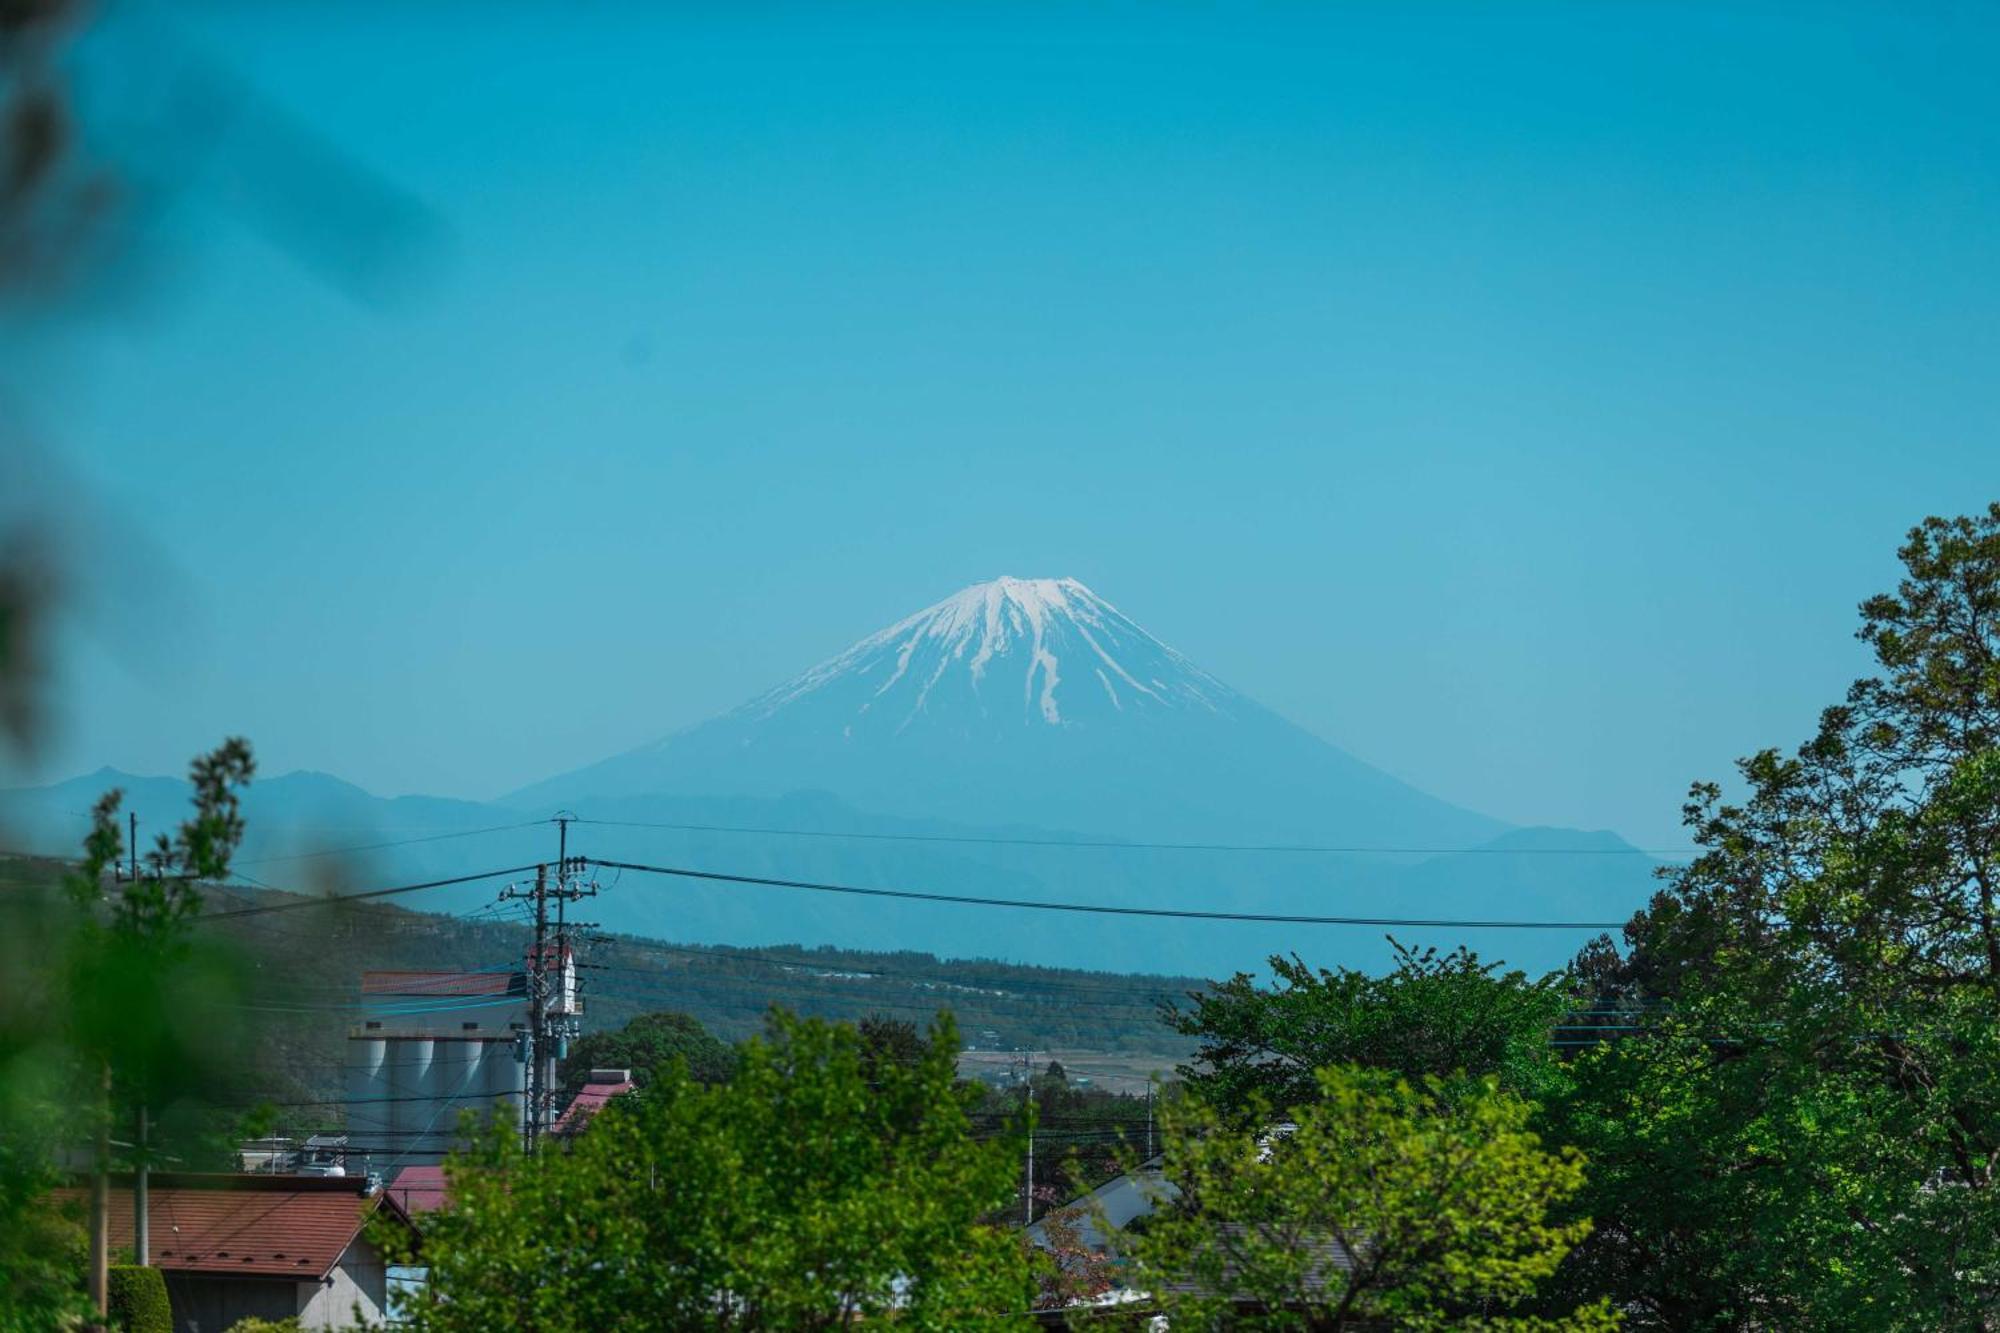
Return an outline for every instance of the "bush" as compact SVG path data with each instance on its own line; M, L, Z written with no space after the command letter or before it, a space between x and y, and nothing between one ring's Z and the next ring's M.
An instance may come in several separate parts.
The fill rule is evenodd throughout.
M173 1319L163 1276L157 1268L133 1265L110 1266L108 1288L109 1326L124 1333L173 1333Z
M303 1333L303 1326L297 1317L278 1320L268 1320L252 1316L238 1321L230 1326L226 1333Z

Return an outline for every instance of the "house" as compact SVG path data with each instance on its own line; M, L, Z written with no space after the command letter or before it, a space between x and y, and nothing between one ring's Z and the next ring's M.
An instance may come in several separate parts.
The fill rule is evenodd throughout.
M177 1333L222 1333L244 1317L297 1318L307 1330L346 1329L381 1323L388 1314L388 1267L366 1228L378 1215L414 1233L409 1213L386 1194L369 1191L366 1180L329 1176L152 1173L148 1180L149 1261L163 1273ZM108 1218L109 1241L114 1251L134 1246L132 1177L113 1175ZM88 1186L55 1190L53 1200L64 1206L88 1202Z
M413 1164L402 1168L385 1188L385 1192L413 1219L444 1206L448 1197L448 1185L442 1165Z
M552 1133L561 1138L579 1133L601 1109L615 1097L632 1090L635 1086L629 1069L592 1069L586 1083L555 1123Z
M1047 1247L1046 1217L1065 1214L1076 1230L1078 1243L1094 1251L1109 1250L1111 1238L1102 1232L1097 1219L1101 1216L1113 1229L1122 1228L1137 1218L1151 1213L1160 1203L1178 1199L1179 1189L1165 1179L1161 1172L1162 1159L1157 1156L1143 1164L1134 1172L1121 1174L1058 1208L1048 1209L1043 1218L1025 1229L1029 1239L1039 1246Z

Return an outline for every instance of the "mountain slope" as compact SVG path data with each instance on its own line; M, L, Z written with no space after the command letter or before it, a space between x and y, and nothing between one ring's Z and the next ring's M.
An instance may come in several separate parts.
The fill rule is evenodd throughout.
M1242 911L1482 919L1516 917L1619 921L1646 900L1653 863L1613 835L1548 829L1518 829L1459 855L1394 857L1175 849L1127 845L1062 828L975 825L872 815L829 796L800 793L781 798L647 796L578 802L568 850L594 857L802 880L998 897ZM1297 951L1316 964L1380 967L1389 959L1382 929L1161 921L891 901L607 872L588 914L612 930L699 943L899 949L1116 971L1167 971L1213 976L1259 967L1269 953ZM246 840L238 865L249 882L307 892L348 892L554 860L555 828L500 807L425 797L384 799L316 773L259 779L245 794ZM75 856L95 796L113 785L127 789L146 836L185 816L190 790L177 778L135 778L107 770L53 786L0 791L0 848ZM1396 937L1417 945L1470 943L1485 955L1537 970L1562 965L1591 931L1398 930ZM431 889L396 901L424 911L491 913L501 880ZM286 927L311 933L316 919L301 918Z
M776 797L795 790L822 790L871 810L984 824L1021 823L1074 828L1135 839L1338 842L1359 845L1471 846L1502 831L1503 824L1426 795L1291 724L1210 675L1074 579L1001 579L966 589L883 630L724 716L504 798L510 806L539 810L592 798L659 794Z

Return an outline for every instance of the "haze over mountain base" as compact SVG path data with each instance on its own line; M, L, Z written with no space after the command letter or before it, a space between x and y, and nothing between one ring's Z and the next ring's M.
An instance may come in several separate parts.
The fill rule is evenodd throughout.
M1429 796L1296 727L1217 680L1076 581L1003 579L969 588L882 631L729 714L490 804L429 797L379 798L325 775L298 773L255 783L244 798L249 833L238 867L252 881L288 889L369 888L556 859L554 812L574 813L570 852L610 860L881 889L1208 912L1463 920L1622 923L1651 893L1653 862L1612 834L1507 826ZM1177 920L925 903L607 871L588 915L607 929L691 942L832 944L1112 970L1224 975L1294 950L1315 964L1381 965L1386 932L1416 946L1465 944L1533 971L1562 966L1595 930L1321 926ZM146 833L166 828L186 809L183 783L104 772L63 784L0 793L0 826L11 845L46 853L73 854L97 793L123 785ZM399 900L418 909L465 911L491 903L498 883L442 888Z

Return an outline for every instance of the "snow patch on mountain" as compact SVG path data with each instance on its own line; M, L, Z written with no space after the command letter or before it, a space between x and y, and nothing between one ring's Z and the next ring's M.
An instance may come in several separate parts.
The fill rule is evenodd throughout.
M1221 711L1237 697L1233 690L1154 637L1075 578L1000 578L968 587L868 637L743 707L738 715L761 720L845 681L880 679L854 711L894 710L899 731L930 710L942 684L962 686L987 711L1002 698L993 689L1018 670L1023 715L1059 727L1088 714L1063 687L1078 672L1098 677L1111 711L1126 711L1118 684L1122 683L1134 704Z

